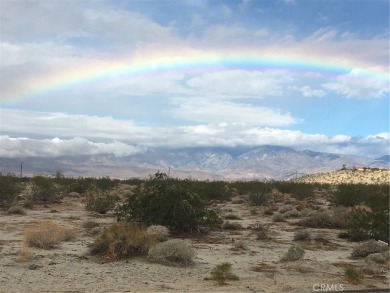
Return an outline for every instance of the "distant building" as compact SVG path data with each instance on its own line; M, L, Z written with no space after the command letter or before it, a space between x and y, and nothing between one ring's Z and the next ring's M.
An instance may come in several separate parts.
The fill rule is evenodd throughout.
M357 171L361 171L361 172L365 171L365 167L361 166L355 166L354 165L353 170Z

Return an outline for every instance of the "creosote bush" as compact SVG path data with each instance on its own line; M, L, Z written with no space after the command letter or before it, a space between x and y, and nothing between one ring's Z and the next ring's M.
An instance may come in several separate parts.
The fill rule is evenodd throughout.
M43 221L26 229L24 232L24 241L28 246L32 247L36 247L46 249L50 249L55 247L62 242L71 240L75 235L73 231L69 229L66 229L52 222L48 221Z
M195 251L190 244L180 239L173 239L165 242L162 242L152 246L149 250L148 255L148 259L153 262L170 265L179 265L184 266L193 264L193 258L195 255Z
M227 280L239 280L239 277L235 275L232 271L232 264L227 262L226 262L219 264L214 267L211 272L211 279L217 281L219 285L225 285Z
M146 255L151 245L155 242L155 238L146 232L146 228L141 225L134 223L129 223L117 222L102 231L100 235L91 246L90 251L93 256L98 254L106 257L109 259L116 260L139 255Z
M287 252L281 259L281 261L285 262L290 261L295 261L300 259L304 256L305 252L302 247L301 247L298 245L292 245Z
M114 208L119 199L118 196L112 195L111 195L106 191L96 190L95 191L90 193L87 198L86 209L86 210L91 211L97 212L100 214L105 214Z
M54 180L46 176L39 175L32 177L32 186L31 199L35 202L54 203L59 203L62 197L60 191L55 184Z
M133 195L127 199L127 201L117 209L118 217L119 220L124 219L128 221L132 221L144 223L147 225L162 225L167 227L174 232L199 232L203 227L214 228L220 227L222 221L214 211L206 208L206 204L198 194L194 191L193 183L189 180L181 180L170 178L165 173L156 173L155 176L145 181L143 185L137 187Z
M372 211L362 208L353 208L350 213L349 218L347 222L347 228L349 236L352 239L350 240L359 241L371 239L375 239L384 241L389 242L390 238L389 213L388 205L383 207L377 207Z
M12 205L13 204L16 197L19 193L21 190L21 186L17 177L13 176L0 176L0 207L8 207Z

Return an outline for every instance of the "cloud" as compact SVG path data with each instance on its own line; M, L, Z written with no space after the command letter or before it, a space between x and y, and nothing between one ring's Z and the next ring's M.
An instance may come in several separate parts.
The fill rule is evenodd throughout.
M242 70L230 70L225 72L221 72L207 73L191 78L187 81L187 85L192 89L208 95L222 95L226 97L232 97L236 99L242 97L247 97L249 96L259 98L263 98L267 96L283 95L283 87L291 82L291 79L282 75L269 73L265 72L255 71L254 72Z
M364 137L352 137L345 135L328 136L321 134L312 134L292 130L264 127L228 119L224 122L214 123L210 121L200 124L184 126L140 126L131 121L116 119L109 117L101 117L60 113L50 113L13 110L2 110L1 121L1 132L6 134L1 135L0 144L0 156L8 157L27 156L54 156L84 154L112 154L116 156L126 156L141 152L150 147L166 147L175 148L201 146L210 147L225 146L223 147L270 145L288 146L298 149L306 149L346 154L367 155L377 157L389 152L390 133L386 132ZM243 116L253 114L244 112ZM20 124L16 124L14 120L18 120ZM230 115L222 116L226 118Z
M363 70L358 68L354 68L350 73L342 75L337 76L336 81L334 82L325 83L321 86L328 90L334 91L339 94L348 98L364 99L379 98L383 97L388 96L390 91L390 87L388 78L383 78L381 74L368 74Z
M322 90L314 89L313 89L309 86L304 86L300 88L300 90L302 93L304 97L322 97L326 95L326 92Z
M276 110L265 107L255 106L248 104L238 103L227 101L216 100L212 101L200 98L188 98L184 99L177 99L172 102L176 107L173 111L173 115L176 117L193 122L217 124L222 123L229 123L262 126L285 126L297 123L299 120L294 118L288 113L283 114Z
M102 142L93 142L83 138L77 137L69 139L61 139L57 137L50 139L15 138L7 136L0 136L0 157L53 157L75 155L92 155L111 154L119 157L133 155L144 151L144 149L121 142L115 141L106 143Z

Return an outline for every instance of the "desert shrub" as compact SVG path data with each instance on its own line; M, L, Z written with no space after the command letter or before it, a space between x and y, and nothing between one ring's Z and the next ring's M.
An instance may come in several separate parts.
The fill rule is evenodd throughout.
M200 231L202 227L216 228L220 226L221 220L215 212L206 208L205 203L198 194L193 191L192 182L188 180L177 180L170 178L165 173L156 173L155 176L145 181L145 183L137 188L132 196L128 198L126 202L117 209L118 218L130 221L142 222L148 225L161 225L169 227L171 231L184 231L195 232Z
M310 232L309 232L306 230L299 230L301 231L296 231L294 234L294 241L297 241L310 240L311 238Z
M106 213L114 208L119 199L117 195L111 195L106 191L98 190L93 191L95 192L90 192L87 198L86 209L86 210L91 211L97 212L101 214L106 214Z
M360 283L363 277L361 273L362 272L360 272L354 268L349 266L350 267L346 267L344 271L345 275L345 277L347 281L355 284Z
M376 275L381 273L382 272L382 268L381 267L378 263L366 258L361 269L362 273L373 275Z
M269 200L270 199L272 190L269 187L267 188L261 192L254 193L250 193L248 198L249 202L250 205L254 206L258 206L265 205Z
M84 222L82 226L87 230L92 230L92 229L100 226L100 223L99 223L95 221L89 221L91 220Z
M217 281L219 285L225 285L227 280L239 280L238 276L235 275L232 271L232 264L227 262L226 262L219 264L214 267L211 272L211 279Z
M274 213L272 218L274 222L283 222L284 220L284 218L282 214L278 212L276 213Z
M383 208L377 208L372 211L366 209L360 208L353 208L350 213L349 218L347 224L347 229L351 240L358 241L373 239L389 242L390 238L389 232L390 228L389 223L389 212L387 207Z
M22 207L20 206L13 206L9 208L7 212L9 214L15 214L22 215L26 214L26 213Z
M146 228L138 224L118 222L104 229L100 235L91 246L90 251L92 255L102 255L110 259L116 260L133 256L142 255L146 255L150 247L155 241L154 237L150 235L146 232Z
M313 184L304 183L292 182L282 181L284 182L279 182L275 183L276 188L282 193L292 194L291 195L292 197L298 200L302 200L306 198L311 197L314 195L314 191L315 185Z
M380 253L388 249L388 245L385 243L381 241L370 240L361 243L357 245L353 248L352 255L354 257L365 257L369 255L370 254L376 253Z
M328 241L325 236L324 234L319 233L315 235L313 239L317 242L328 242Z
M147 232L148 234L153 236L159 241L165 241L169 237L169 233L170 233L168 228L164 226L160 225L152 225L147 228Z
M19 194L21 190L21 186L17 177L13 176L0 176L0 207L7 207L11 206L14 202L17 195Z
M291 205L285 205L279 209L279 213L284 214L284 213L293 209L293 206Z
M257 240L266 240L271 238L269 235L270 231L269 226L264 224L257 223L253 228Z
M299 212L294 208L291 210L287 211L282 215L286 218L299 218L301 216L300 212Z
M74 192L78 193L82 195L86 193L90 190L95 188L94 182L93 178L86 178L80 177L76 179L75 179L68 183L67 188L68 186L68 188L67 192L70 193Z
M227 213L224 217L224 219L231 220L241 220L243 219L238 216L238 215L230 213L228 215Z
M305 252L302 247L301 247L298 245L294 245L290 247L287 252L280 260L285 262L288 261L295 261L300 259L304 256Z
M202 200L228 200L231 198L232 194L232 190L226 182L222 181L202 181L194 180L192 181L191 181L193 188L194 192L199 195Z
M62 197L60 193L53 180L45 176L37 175L32 178L32 189L31 198L35 201L49 203L59 203Z
M248 248L248 243L246 241L242 240L237 240L239 241L235 241L233 244L234 249L241 250L247 250Z
M266 208L264 211L264 215L268 215L270 216L274 214L274 212L275 212L279 209L275 206L273 206Z
M94 185L97 189L105 191L112 189L118 185L119 181L120 180L114 179L109 178L111 177L105 176L107 177L94 178Z
M71 240L75 235L73 231L69 229L66 229L52 222L48 221L43 221L26 229L24 232L24 241L28 246L32 247L36 247L46 249L50 249L55 247L62 242Z
M27 262L32 260L33 256L33 255L30 249L27 244L23 241L21 246L17 260L19 262Z
M388 206L389 200L389 185L385 184L379 185L375 184L340 184L337 188L333 193L331 197L331 202L335 205L341 205L347 207L352 207L361 204L365 204L372 208L384 206Z
M345 228L347 224L348 214L346 210L338 209L334 211L317 211L312 213L307 217L300 220L300 225L305 227L320 228Z
M231 200L232 204L244 204L245 202L245 200L241 198L235 198Z
M149 250L148 255L148 259L153 262L171 265L189 265L193 263L192 259L195 255L195 251L190 244L182 240L178 239L174 239L162 242L152 246Z
M271 193L272 189L272 184L260 181L236 181L230 184L231 188L236 190L238 194L242 195L247 194L254 194L258 193L263 194L267 194Z
M380 264L385 264L387 262L388 258L388 254L384 253L371 253L373 254L369 254L365 259L365 262L372 262Z
M242 225L239 223L227 221L223 223L222 228L226 230L240 230L242 229Z

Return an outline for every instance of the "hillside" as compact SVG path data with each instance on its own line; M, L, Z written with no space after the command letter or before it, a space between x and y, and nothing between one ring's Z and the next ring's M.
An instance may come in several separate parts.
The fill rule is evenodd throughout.
M303 176L294 181L300 182L313 183L335 184L346 183L350 183L354 184L358 183L371 184L390 184L390 170L385 170L367 169L363 171L351 170L342 170L333 172L319 173L311 175Z

